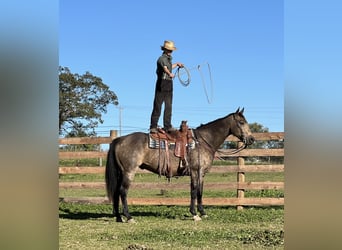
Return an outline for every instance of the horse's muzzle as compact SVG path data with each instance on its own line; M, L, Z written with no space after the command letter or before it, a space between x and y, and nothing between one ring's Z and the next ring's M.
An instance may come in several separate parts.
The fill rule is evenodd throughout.
M250 136L248 136L243 139L243 143L247 145L250 145L254 143L255 139L251 134Z

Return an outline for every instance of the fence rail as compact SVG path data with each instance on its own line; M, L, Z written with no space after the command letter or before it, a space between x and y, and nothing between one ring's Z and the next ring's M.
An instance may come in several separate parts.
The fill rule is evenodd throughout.
M213 173L217 173L240 172L283 172L284 170L284 165L281 164L277 165L272 164L268 165L245 165L241 166L237 165L228 165L230 166L222 165L223 166L219 165L212 166L210 172ZM59 167L59 174L104 174L105 168L103 167L94 167L80 166L77 166L73 167ZM151 173L146 170L139 169L138 168L137 173Z
M243 209L243 206L279 206L284 205L284 198L266 198L268 197L257 198L245 197L245 190L275 190L284 189L284 182L273 182L269 181L263 182L248 182L245 178L245 173L258 172L284 172L284 164L275 164L245 165L245 157L264 157L271 156L284 157L284 148L269 149L245 149L229 158L236 158L237 165L221 166L213 165L209 173L237 173L237 182L205 183L205 189L218 190L237 190L237 198L202 198L205 205L218 205L237 206L237 209ZM161 197L159 198L128 198L128 204L151 205L188 205L191 198L169 198ZM73 144L77 145L84 144L110 144L112 140L116 137L116 131L111 131L109 137L59 138L59 145L64 145ZM75 151L71 152L63 151L59 151L59 160L68 159L106 158L108 151L87 151L79 152ZM146 188L150 189L183 190L189 190L189 184L183 183L174 184L172 183L132 183L131 189L139 189ZM59 166L59 174L103 174L106 169L102 166L93 167L81 166L75 166L71 167ZM96 188L105 189L105 182L59 182L59 188ZM105 204L110 203L106 197L61 197L60 200L66 202ZM253 135L257 141L284 140L284 132L274 132L272 133L254 133ZM230 150L224 149L216 153L216 157L223 157L227 155ZM225 139L228 141L238 141L236 137L230 136ZM147 171L139 169L137 173L144 173L153 174Z

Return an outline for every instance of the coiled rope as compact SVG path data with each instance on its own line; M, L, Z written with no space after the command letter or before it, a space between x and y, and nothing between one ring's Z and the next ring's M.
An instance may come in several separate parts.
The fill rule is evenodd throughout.
M186 87L187 86L189 85L191 81L191 77L189 69L183 65L183 67L178 67L176 72L177 78L178 76L178 79L182 85ZM182 79L181 76L182 75L185 74L187 75L187 79L185 80Z

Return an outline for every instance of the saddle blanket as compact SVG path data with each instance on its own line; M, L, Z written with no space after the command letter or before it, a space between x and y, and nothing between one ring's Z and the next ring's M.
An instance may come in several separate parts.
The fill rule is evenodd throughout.
M151 137L151 135L149 135L149 148L154 149L166 149L166 146L168 146L168 150L169 149L173 150L175 147L176 142L171 142L167 140L161 139L156 139ZM195 142L193 141L187 144L188 149L194 149L195 147Z

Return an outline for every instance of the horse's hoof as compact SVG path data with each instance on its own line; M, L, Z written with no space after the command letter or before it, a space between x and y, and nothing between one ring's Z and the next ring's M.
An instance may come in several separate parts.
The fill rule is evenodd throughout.
M205 215L201 215L201 218L208 218L208 215L204 214Z
M127 223L129 223L133 224L138 223L132 218L128 220L127 219Z
M193 215L193 220L196 221L201 221L202 220L200 216L196 215L194 217Z

